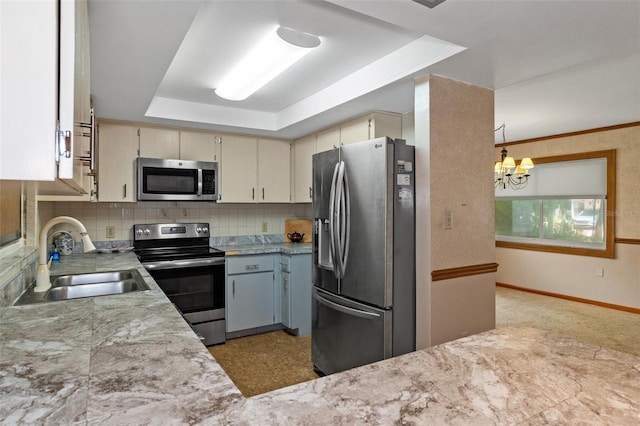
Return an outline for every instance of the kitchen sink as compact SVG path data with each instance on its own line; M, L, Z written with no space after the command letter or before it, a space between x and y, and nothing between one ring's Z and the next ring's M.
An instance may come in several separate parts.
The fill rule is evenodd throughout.
M19 298L15 305L20 305L58 301L90 297L130 293L131 292L144 291L149 289L143 278L136 269L118 271L89 273L81 274L71 274L51 277L52 287L45 292L39 293L34 292L32 286Z

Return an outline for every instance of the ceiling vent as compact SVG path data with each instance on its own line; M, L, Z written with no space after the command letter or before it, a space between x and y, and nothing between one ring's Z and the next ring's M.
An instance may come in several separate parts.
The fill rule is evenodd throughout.
M412 0L414 1L425 6L430 7L428 8L433 8L441 3L442 3L446 0Z

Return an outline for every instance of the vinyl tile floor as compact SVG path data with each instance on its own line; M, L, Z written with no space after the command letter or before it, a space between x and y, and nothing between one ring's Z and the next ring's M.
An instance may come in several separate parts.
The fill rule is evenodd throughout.
M500 287L496 287L496 327L513 326L525 326L551 331L559 335L571 337L581 341L633 354L640 355L640 315L577 302ZM311 362L311 336L299 337L290 335L283 330L229 340L223 345L209 347L210 352L244 395L248 397L317 378Z
M222 345L212 346L207 348L245 397L249 397L320 377L314 372L311 360L311 336L300 337L291 335L281 330L261 334L228 340Z

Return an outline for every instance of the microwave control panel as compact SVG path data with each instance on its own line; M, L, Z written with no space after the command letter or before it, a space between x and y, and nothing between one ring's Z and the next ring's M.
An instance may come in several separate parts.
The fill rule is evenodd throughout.
M202 170L202 194L216 194L215 181L215 170Z

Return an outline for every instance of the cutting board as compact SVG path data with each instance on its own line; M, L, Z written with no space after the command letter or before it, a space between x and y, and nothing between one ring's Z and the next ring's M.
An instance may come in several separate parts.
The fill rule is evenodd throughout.
M309 243L312 241L312 221L309 219L285 219L284 241L288 243L292 242L286 237L290 233L297 232L304 235L304 239L300 242Z

